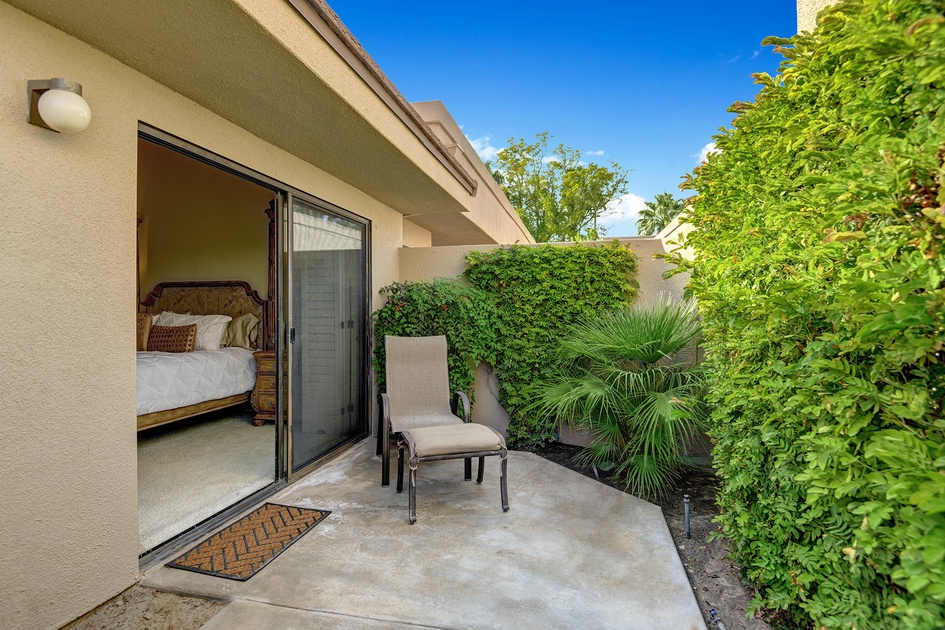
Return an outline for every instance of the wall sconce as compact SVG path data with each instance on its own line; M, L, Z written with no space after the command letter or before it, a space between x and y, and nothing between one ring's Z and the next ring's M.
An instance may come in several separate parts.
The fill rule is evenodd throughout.
M54 78L49 80L28 80L29 105L28 122L57 132L74 133L84 130L91 121L91 109L82 96L82 88L80 84L60 78Z

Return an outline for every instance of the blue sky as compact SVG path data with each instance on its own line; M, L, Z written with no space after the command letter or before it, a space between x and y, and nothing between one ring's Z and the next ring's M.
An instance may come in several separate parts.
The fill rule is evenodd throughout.
M649 2L634 1L528 2L481 0L477 2L328 0L333 9L409 101L441 100L485 159L506 145L509 138L532 140L540 131L550 131L553 141L586 151L586 161L607 164L612 160L629 169L629 195L615 206L619 213L603 224L612 226L607 236L635 235L634 215L643 202L666 190L680 198L679 178L694 167L715 133L733 119L726 109L737 100L751 100L758 91L749 74L764 71L774 74L782 58L759 44L767 35L790 36L796 32L795 0L756 0Z

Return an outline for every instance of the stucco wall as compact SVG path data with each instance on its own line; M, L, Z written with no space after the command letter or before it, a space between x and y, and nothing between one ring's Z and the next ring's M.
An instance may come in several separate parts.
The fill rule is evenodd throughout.
M372 220L373 286L380 287L398 278L402 216L368 196L249 133L87 45L0 2L0 178L2 229L0 233L0 277L4 278L0 327L0 359L5 367L4 421L0 424L0 575L0 628L47 628L62 625L131 585L138 575L134 328L137 128L140 120ZM94 115L90 128L74 136L60 135L26 123L26 80L63 76L81 83Z
M435 230L433 245L444 246L469 243L534 243L534 239L530 234L521 219L472 146L458 124L440 101L413 102L412 105L448 149L460 162L467 171L475 176L479 183L477 194L471 201L469 212L462 215L443 215L416 217L415 221L424 221L431 225L441 226L441 230ZM488 238L484 240L477 240L470 234L464 231L460 222L464 218L477 226Z
M816 27L816 18L820 10L829 5L834 4L839 0L797 0L797 10L798 32L811 31Z
M200 0L140 3L105 0L73 2L58 0L7 0L11 4L76 37L274 145L356 186L404 213L427 212L457 212L469 209L471 180L443 165L447 160L412 120L405 104L401 103L365 70L369 62L355 54L315 16L315 29L288 0ZM312 8L305 1L296 1L301 10ZM315 33L320 23L324 37Z
M430 231L418 226L404 218L403 225L403 242L406 247L429 247L432 243L432 236Z
M656 236L662 243L664 250L677 253L688 260L692 260L695 256L695 252L692 248L687 246L687 237L694 229L694 225L690 223L684 223L680 222L680 217L676 217L663 229ZM687 210L682 214L686 214Z

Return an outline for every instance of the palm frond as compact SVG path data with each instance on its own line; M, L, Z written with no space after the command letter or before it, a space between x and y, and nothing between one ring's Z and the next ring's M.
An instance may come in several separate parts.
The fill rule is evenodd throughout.
M678 467L654 457L640 454L626 456L615 472L630 492L641 497L656 498L665 493L666 489L672 486L678 478Z

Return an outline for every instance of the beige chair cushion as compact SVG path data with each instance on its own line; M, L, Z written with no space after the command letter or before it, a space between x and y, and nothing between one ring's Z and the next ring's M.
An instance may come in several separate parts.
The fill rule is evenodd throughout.
M409 430L409 434L414 446L413 454L420 458L441 455L489 451L497 451L505 447L505 439L492 429L484 425L471 423L461 423L457 425L444 425L424 427Z
M451 413L446 414L431 414L399 416L391 416L390 422L391 428L391 432L398 433L409 430L425 427L430 427L438 425L450 425L463 424L462 420Z

